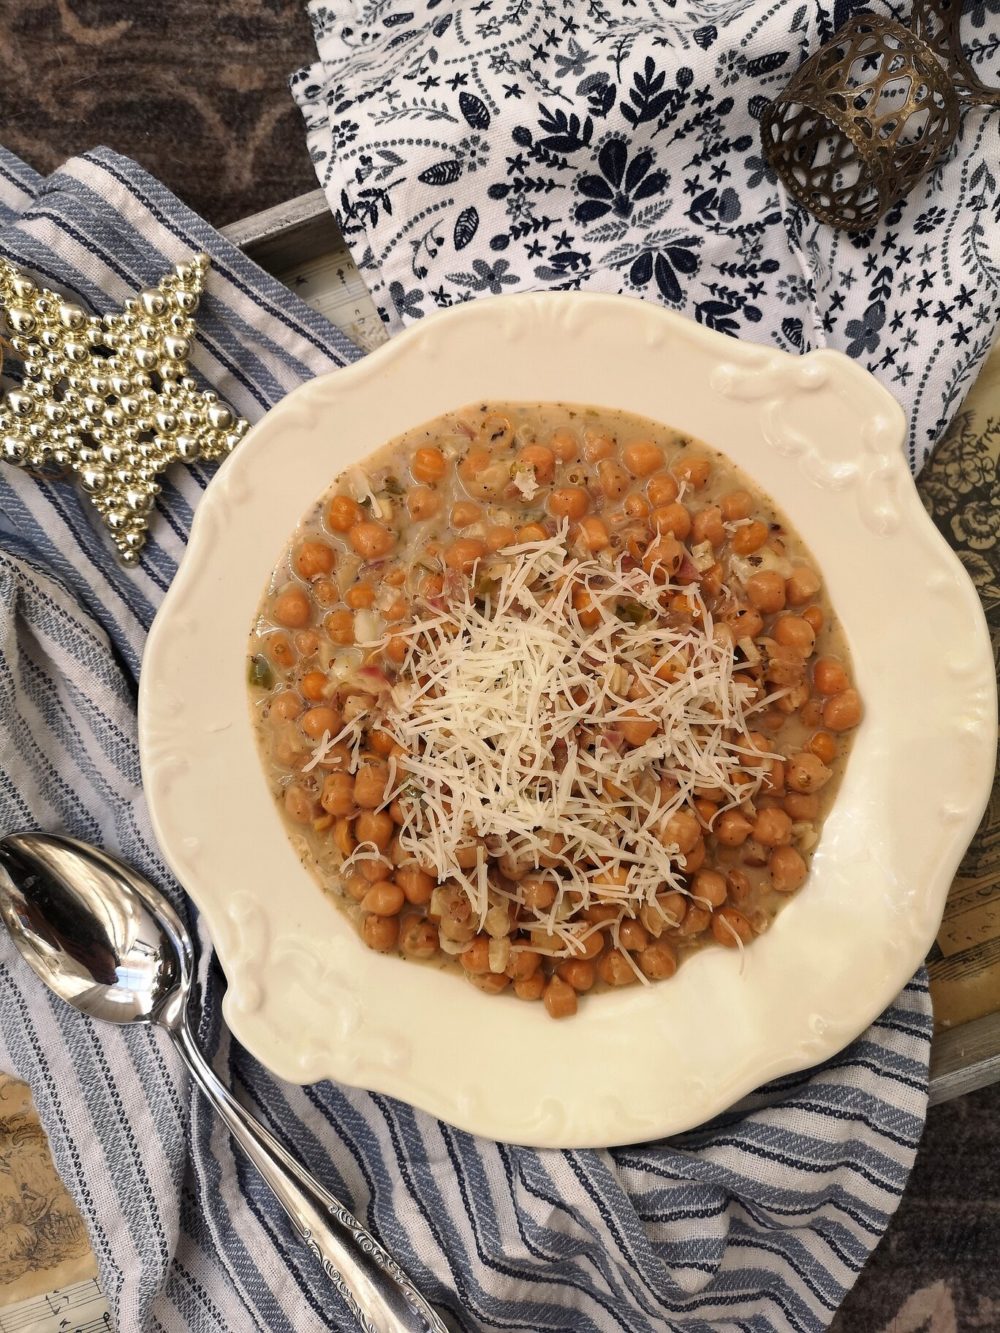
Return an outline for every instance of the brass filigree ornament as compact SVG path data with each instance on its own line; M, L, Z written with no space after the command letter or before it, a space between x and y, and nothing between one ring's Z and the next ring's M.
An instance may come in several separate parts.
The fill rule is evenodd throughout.
M211 392L201 390L187 372L196 312L210 261L203 254L177 267L156 286L126 301L122 311L92 318L75 304L39 286L8 262L0 259L0 305L8 350L23 363L23 379L0 400L0 459L47 475L76 474L107 528L123 562L134 564L146 539L150 513L160 488L158 478L174 462L211 461L228 455L249 427Z
M820 221L853 232L870 227L949 151L957 134L962 105L1000 104L1000 90L987 88L971 68L962 49L959 28L962 0L915 0L910 26L869 13L856 14L798 69L780 96L765 109L761 123L764 154L791 194Z

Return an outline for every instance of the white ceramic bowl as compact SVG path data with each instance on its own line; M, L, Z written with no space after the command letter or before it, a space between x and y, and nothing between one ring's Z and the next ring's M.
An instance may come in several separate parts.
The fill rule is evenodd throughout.
M354 366L307 383L275 407L222 466L199 506L186 556L150 632L140 682L142 773L157 835L173 870L205 915L229 982L225 1014L238 1039L281 1078L303 1083L329 1078L392 1094L479 1135L547 1147L616 1144L667 1135L701 1123L762 1082L832 1056L872 1022L918 968L936 933L950 882L985 805L994 764L996 700L990 639L974 588L920 505L903 457L904 419L898 404L868 374L840 354L820 350L802 358L728 339L648 303L600 295L532 294L483 300L423 321ZM806 886L745 954L710 947L687 962L671 982L601 995L563 1024L509 996L489 997L449 974L371 953L298 861L268 791L250 727L245 676L248 631L268 576L299 519L342 469L408 428L471 401L488 399L569 401L625 409L688 431L731 455L781 506L816 555L847 634L867 711Z

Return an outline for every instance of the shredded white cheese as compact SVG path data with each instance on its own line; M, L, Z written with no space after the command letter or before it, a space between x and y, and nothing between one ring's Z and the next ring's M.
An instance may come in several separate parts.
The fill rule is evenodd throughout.
M754 797L765 772L747 738L754 688L734 680L734 649L729 636L717 634L696 585L662 583L643 569L570 556L564 531L549 539L510 547L482 564L449 605L392 634L406 636L410 647L391 691L331 741L325 735L308 767L337 740L351 739L358 754L361 727L377 722L405 751L385 805L398 798L405 820L398 834L402 850L463 887L483 923L497 902L524 902L521 877L549 877L557 893L551 908L534 913L543 939L531 946L556 955L583 951L585 937L599 927L572 916L593 902L613 904L620 920L666 889L685 891L684 859L670 833L670 821L697 789L712 789L725 809ZM683 591L700 617L694 623L665 611L671 597ZM647 723L648 738L630 745L620 728ZM489 588L484 599L475 600L475 586Z

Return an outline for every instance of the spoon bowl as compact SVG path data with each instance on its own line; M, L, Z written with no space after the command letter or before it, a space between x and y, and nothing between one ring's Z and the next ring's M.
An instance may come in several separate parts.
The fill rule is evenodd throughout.
M167 1030L197 1084L265 1179L304 1242L318 1258L365 1333L447 1333L447 1329L396 1262L336 1198L323 1188L223 1085L198 1048L190 1026L187 1007L194 976L194 953L190 934L166 898L140 874L112 856L82 842L51 834L28 832L0 838L0 917L21 955L53 993L88 1016L117 1024L152 1023Z
M179 1022L192 979L192 951L186 930L166 898L137 873L88 844L43 833L22 833L0 839L0 917L25 960L55 994L91 1017L115 1023L156 1022L171 1028Z

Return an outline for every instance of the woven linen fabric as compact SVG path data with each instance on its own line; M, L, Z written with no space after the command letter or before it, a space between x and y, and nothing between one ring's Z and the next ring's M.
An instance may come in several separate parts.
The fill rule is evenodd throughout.
M910 420L909 461L920 466L973 381L1000 319L1000 117L995 110L968 110L954 151L870 232L852 238L819 224L788 200L762 157L758 119L800 63L858 8L906 19L910 6L857 0L669 0L315 0L309 7L319 59L291 79L321 184L390 329L480 294L552 287L637 294L679 310L709 327L795 353L826 345L845 352L874 373L901 402ZM1000 7L992 0L966 4L962 30L973 67L986 82L1000 82Z
M883 1231L904 1187L923 1124L931 1023L926 979L922 974L856 1043L828 1064L764 1088L715 1122L674 1140L608 1151L541 1152L476 1139L392 1099L328 1083L301 1088L279 1082L228 1038L219 1018L223 981L196 913L170 878L153 838L140 784L134 694L145 632L179 561L206 471L175 467L159 498L149 541L135 569L120 567L73 485L38 480L0 464L0 831L32 826L67 832L115 850L166 889L199 938L204 1005L197 1034L222 1078L381 1239L456 1330L587 1333L812 1333L825 1327ZM0 942L0 1065L29 1080L59 1167L87 1222L116 1327L126 1333L310 1333L354 1327L332 1286L187 1077L165 1035L144 1028L118 1029L89 1021L48 995L4 935ZM243 413L254 418L301 379L343 364L359 353L340 333L250 263L136 166L102 149L41 180L8 155L0 157L0 254L102 313L197 249L214 256L193 356L195 368Z

